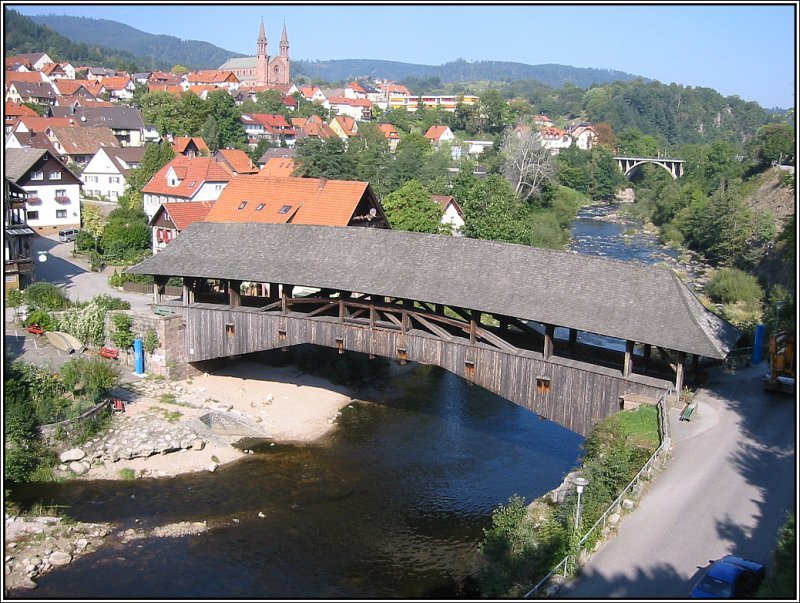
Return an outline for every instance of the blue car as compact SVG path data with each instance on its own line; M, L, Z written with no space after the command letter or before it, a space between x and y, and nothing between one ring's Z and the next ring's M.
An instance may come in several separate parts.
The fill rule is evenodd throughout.
M711 565L695 585L689 595L693 598L745 598L754 596L765 576L765 565L756 562L731 555L727 555L718 560L710 560Z

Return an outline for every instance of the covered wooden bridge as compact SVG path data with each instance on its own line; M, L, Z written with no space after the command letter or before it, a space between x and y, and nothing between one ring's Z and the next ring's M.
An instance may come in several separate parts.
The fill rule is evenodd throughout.
M672 270L619 261L489 241L376 229L271 224L195 222L164 250L133 267L127 273L154 275L155 312L175 315L185 321L183 356L172 361L192 363L308 343L396 359L437 365L579 433L586 434L596 422L619 410L626 396L642 395L657 398L670 387L682 389L686 357L724 359L741 332L706 309ZM167 299L163 289L170 277L182 277L183 293L180 299Z

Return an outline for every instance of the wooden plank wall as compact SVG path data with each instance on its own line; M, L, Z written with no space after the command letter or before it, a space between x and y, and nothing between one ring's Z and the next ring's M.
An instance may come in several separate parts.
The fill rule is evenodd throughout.
M462 341L447 342L427 334L403 333L399 330L371 329L366 325L340 323L333 317L310 318L249 310L185 306L178 309L186 319L185 342L186 361L196 362L303 344L312 344L403 360L436 365L582 435L586 435L596 423L621 409L621 397L625 394L642 394L658 398L669 385L666 381L661 386L638 383L600 369L576 367L574 363L545 362L539 354L529 352L519 355L482 345L472 345ZM549 388L544 387L545 380L549 381Z

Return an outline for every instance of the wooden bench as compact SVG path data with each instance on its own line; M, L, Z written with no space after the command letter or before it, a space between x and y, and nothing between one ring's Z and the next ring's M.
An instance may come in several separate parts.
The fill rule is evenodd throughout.
M690 421L692 416L696 410L697 404L695 403L688 403L680 415L680 421Z
M100 356L111 359L118 359L119 355L119 350L112 348L107 347L103 346L99 352Z
M169 308L161 307L157 307L154 311L155 315L165 316L169 316L174 314L175 313L173 309Z
M118 412L125 413L125 404L123 400L114 397L111 401L111 408L112 412Z
M45 329L39 325L37 324L32 324L27 327L27 331L30 333L40 336L45 333Z

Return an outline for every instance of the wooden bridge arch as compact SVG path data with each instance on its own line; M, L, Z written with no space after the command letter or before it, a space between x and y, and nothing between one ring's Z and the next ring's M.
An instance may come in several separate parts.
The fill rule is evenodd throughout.
M706 310L671 271L514 245L404 232L291 225L196 223L161 252L127 271L155 276L154 294L157 313L175 312L182 318L184 329L182 362L191 363L308 343L407 361L435 364L583 435L598 421L619 410L624 396L643 395L657 398L668 386L682 386L685 355L724 357L740 333ZM625 351L604 350L580 341L581 331L622 339ZM183 276L184 285L181 299L165 300L163 287L170 276ZM451 257L453 273L441 272L441 259ZM591 282L571 283L570 278L591 278ZM555 337L559 326L567 336ZM638 324L650 313L650 322Z

